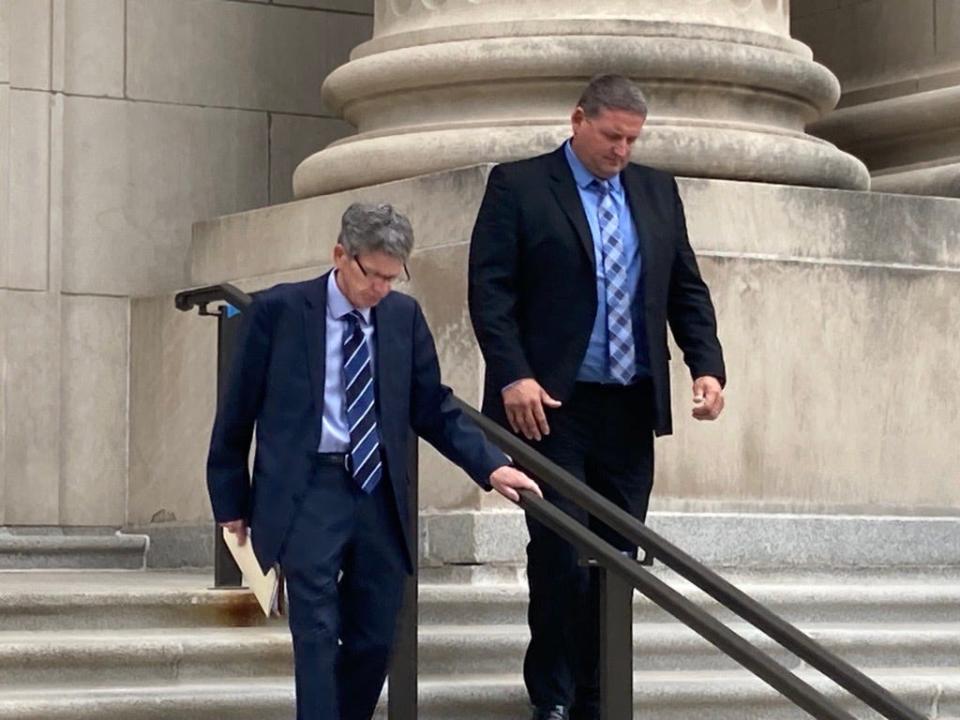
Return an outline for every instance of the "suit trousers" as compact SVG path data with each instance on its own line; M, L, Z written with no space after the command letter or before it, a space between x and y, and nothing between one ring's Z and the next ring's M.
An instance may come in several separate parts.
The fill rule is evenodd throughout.
M524 678L532 705L539 708L561 705L573 708L572 718L599 718L599 578L597 570L584 567L575 548L529 515L527 519L530 541L527 547L530 641L524 662ZM645 519L654 470L652 385L648 379L629 386L577 383L570 399L561 408L546 411L551 433L542 440L530 443L549 459L640 520ZM542 487L545 497L618 548L636 557L638 548L546 486Z
M281 550L280 562L287 584L289 623L293 639L297 709L297 720L370 720L385 682L407 572L389 477L385 475L371 495L364 494L347 471L340 467L318 464Z

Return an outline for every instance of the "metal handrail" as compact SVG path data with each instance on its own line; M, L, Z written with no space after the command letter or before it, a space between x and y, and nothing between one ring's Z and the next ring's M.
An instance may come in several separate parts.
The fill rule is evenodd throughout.
M635 518L555 464L501 426L457 398L460 409L482 428L488 439L513 458L514 463L638 546L708 594L729 610L753 625L889 720L925 720L924 716L906 705L898 698L854 667L647 527ZM571 542L591 545L591 552L602 553L604 564L630 580L636 588L755 674L816 717L850 717L767 655L752 647L750 652L743 645L748 643L667 586L598 538L588 541L589 530L535 495L524 493L521 506ZM813 700L809 693L813 693L828 704L830 714L819 715L811 710ZM596 548L598 542L607 545L609 551Z
M459 408L483 430L488 439L511 456L514 463L638 546L714 598L727 609L746 620L889 720L924 720L923 716L901 702L897 697L821 645L648 528L632 516L553 463L505 429L456 397ZM636 589L818 720L853 720L853 716L688 599L554 505L532 493L520 492L520 507ZM229 284L220 284L179 293L174 300L178 309L186 311L198 306L202 315L223 315L223 311L208 312L207 304L224 301L241 311L253 301L251 297ZM416 718L415 672L403 672L403 700L391 704L390 717ZM415 648L415 630L405 642ZM413 617L408 619L416 624L414 594Z
M206 310L209 303L226 302L238 310L248 306L252 303L252 297L229 283L224 283L183 291L176 294L174 300L176 308L181 311L189 311L198 306L201 315L217 315Z

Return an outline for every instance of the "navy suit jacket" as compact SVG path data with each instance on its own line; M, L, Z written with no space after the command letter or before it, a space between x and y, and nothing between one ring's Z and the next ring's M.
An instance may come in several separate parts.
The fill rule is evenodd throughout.
M534 377L557 400L566 401L571 395L597 313L596 266L592 237L575 181L562 146L549 154L496 166L491 172L474 228L470 250L469 289L470 314L486 364L483 411L506 426L501 389L519 378ZM654 395L654 428L658 436L672 432L667 322L694 377L710 374L725 383L725 369L713 305L688 239L683 206L672 175L631 162L620 175L640 239L641 275L636 296L646 335L635 340L646 344Z
M254 303L243 312L236 348L214 424L207 465L208 487L216 522L246 519L251 527L254 552L264 570L278 559L287 530L308 486L321 436L325 371L327 274L306 282L279 285L254 295ZM409 521L407 463L410 428L464 470L487 491L490 472L509 462L454 405L451 390L442 384L434 341L418 303L408 296L392 291L372 311L376 342L375 377L378 420L385 471L383 481L391 483L409 565L412 569L414 548L407 542ZM252 479L247 465L254 427L257 435Z

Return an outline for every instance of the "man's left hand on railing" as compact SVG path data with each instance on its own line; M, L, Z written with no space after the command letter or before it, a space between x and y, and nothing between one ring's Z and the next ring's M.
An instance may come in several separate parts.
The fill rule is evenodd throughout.
M718 379L711 376L702 376L693 381L693 406L692 415L698 420L715 420L721 413L724 406L723 389Z
M542 493L536 482L524 473L507 465L497 468L490 476L489 481L494 489L509 500L515 503L520 501L518 490L529 490L542 498Z

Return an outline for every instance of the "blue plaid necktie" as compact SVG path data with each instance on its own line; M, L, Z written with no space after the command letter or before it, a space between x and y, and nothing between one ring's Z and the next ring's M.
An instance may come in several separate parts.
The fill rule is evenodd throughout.
M353 478L365 493L372 493L382 476L382 466L379 449L380 441L375 406L375 396L369 349L362 328L363 317L357 310L353 310L345 318L348 324L343 343L343 365L346 411L349 426L351 467Z
M632 380L636 369L636 361L628 287L627 260L624 243L619 231L619 216L608 181L593 181L601 195L598 212L600 237L603 254L602 258L606 292L609 363L611 378L620 383L627 384Z

